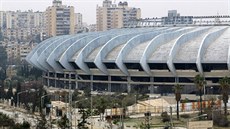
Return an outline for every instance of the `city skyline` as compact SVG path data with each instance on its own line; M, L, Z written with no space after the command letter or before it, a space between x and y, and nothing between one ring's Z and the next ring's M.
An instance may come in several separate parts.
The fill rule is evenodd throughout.
M142 18L155 17L159 17L166 16L168 10L178 10L178 12L182 15L200 16L203 15L217 15L218 13L221 15L229 15L229 0L218 0L220 1L214 0L192 0L194 1L188 0L160 0L162 1L156 0L142 0L138 1L130 0L123 0L128 2L131 7L141 8L142 12ZM40 0L42 1L34 0L24 0L20 1L10 0L0 0L0 11L14 11L19 10L24 11L32 9L34 11L45 11L46 7L51 6L52 4L52 0ZM83 15L83 21L89 24L95 24L96 22L96 9L97 5L101 7L103 0L69 0L62 0L64 4L75 7L75 12L78 13L82 13ZM122 0L112 0L112 2L116 2L117 3ZM40 6L37 5L39 4Z

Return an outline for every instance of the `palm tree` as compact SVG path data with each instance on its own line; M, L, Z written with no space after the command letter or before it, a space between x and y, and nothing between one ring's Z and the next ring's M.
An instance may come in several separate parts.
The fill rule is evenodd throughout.
M206 82L204 76L203 76L199 74L195 76L194 82L199 92L200 100L200 113L202 116L202 91L204 87L206 84Z
M177 118L179 121L179 102L181 99L181 93L183 89L184 88L180 85L178 84L177 83L174 87L175 98L177 102Z
M224 108L225 116L227 116L227 105L229 97L228 94L229 96L228 92L229 94L230 84L230 78L226 77L223 78L219 80L221 90L222 98L222 99L224 103Z

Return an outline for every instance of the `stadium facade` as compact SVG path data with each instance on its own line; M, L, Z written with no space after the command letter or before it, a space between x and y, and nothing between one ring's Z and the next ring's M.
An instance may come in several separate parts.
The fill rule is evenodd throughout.
M59 36L48 39L39 44L27 57L27 61L34 66L44 71L43 77L45 86L65 88L69 86L80 89L87 86L94 90L125 91L129 92L137 87L142 90L154 92L157 86L159 92L169 92L173 91L170 87L178 83L188 88L194 86L193 80L196 75L200 74L204 75L207 82L207 86L217 86L220 78L230 75L230 26L193 26L189 27L166 27L144 28L133 28L119 29L101 32L87 33L72 35Z

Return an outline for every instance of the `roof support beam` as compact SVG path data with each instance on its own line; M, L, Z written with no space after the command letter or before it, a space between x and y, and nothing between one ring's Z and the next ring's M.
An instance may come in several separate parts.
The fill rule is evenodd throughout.
M78 65L78 67L88 74L90 74L91 73L89 68L84 61L85 58L96 48L104 44L114 37L116 35L104 35L102 36L101 36L93 40L86 45L80 52L75 60L76 65Z
M76 41L78 41L82 39L82 38L86 36L85 34L79 34L77 35L76 35L64 41L55 47L46 60L46 61L56 72L60 72L63 71L63 68L56 62L59 57L70 45Z
M186 33L180 36L175 42L173 46L170 51L168 61L167 59L167 64L170 70L174 76L177 76L176 70L174 64L173 65L173 60L175 57L177 53L180 48L181 45L191 40L192 40L208 30L209 29L211 29L207 27L205 28L200 29L187 33Z
M69 46L63 53L58 60L59 62L65 69L70 70L74 70L73 66L71 64L70 66L69 60L73 57L75 53L85 46L85 44L86 44L99 36L98 34L94 35L90 35L82 38L76 41Z
M62 36L57 40L54 42L52 42L46 43L46 45L45 49L43 49L40 55L37 59L38 64L39 64L45 68L46 70L50 71L54 71L54 69L46 62L46 58L48 57L50 53L54 48L56 46L72 36L69 35L67 36Z
M199 49L196 62L197 67L200 74L203 74L202 61L201 63L204 53L205 55L205 52L208 46L220 36L227 28L228 27L224 28L218 30L214 32L212 32L208 34L204 37L200 46Z
M48 70L44 68L43 65L40 64L37 60L41 54L42 52L46 47L47 43L54 42L56 42L60 40L60 36L52 38L46 40L37 47L36 47L35 51L32 56L31 55L30 61L34 66L44 71L46 71Z
M113 38L106 43L101 49L98 53L94 61L95 65L99 68L99 70L106 74L108 74L107 68L106 67L102 61L104 60L106 56L111 50L120 45L127 42L130 38L134 36L135 34L126 35L128 34L124 35L120 35Z
M152 73L149 66L147 62L149 57L150 57L153 52L160 46L170 41L171 40L172 40L186 32L192 29L190 28L186 29L182 29L172 32L161 34L157 36L149 42L143 53L143 54L140 60L140 63L143 69L147 74L151 76L152 74Z
M129 74L129 73L124 63L123 62L123 57L124 59L129 52L130 52L134 45L135 46L139 44L150 40L156 36L162 33L166 32L165 28L161 28L163 29L154 30L151 32L150 32L143 34L138 35L129 40L121 50L119 53L117 58L115 62L116 64L123 73L128 76Z

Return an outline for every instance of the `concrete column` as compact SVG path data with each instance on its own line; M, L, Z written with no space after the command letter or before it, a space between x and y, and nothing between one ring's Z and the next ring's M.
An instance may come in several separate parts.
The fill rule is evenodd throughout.
M50 78L50 73L48 72L47 76L48 74L47 82L47 86L50 87L50 83L49 76Z
M131 91L131 86L130 81L131 83L131 77L129 75L127 78L128 83L127 84L127 90L129 94Z
M43 72L42 75L42 82L44 86L46 84L45 79L46 75L45 74L47 73Z
M90 75L90 88L92 92L93 90L93 75Z
M69 73L68 83L70 88L72 89L71 80L71 73Z
M75 89L79 89L78 84L78 74L76 72L75 77Z
M66 81L64 80L64 89L67 89ZM66 78L66 73L64 71L64 79L67 79Z
M149 88L150 92L150 94L154 94L154 84L153 86L154 78L152 77L150 77L150 80L151 84Z
M175 83L179 83L179 78L177 77L175 77Z
M56 75L54 75L55 79L54 81L55 81L54 87L56 88L57 86L57 73L53 73Z
M108 92L111 92L111 76L108 76L108 82L109 80L108 87Z

